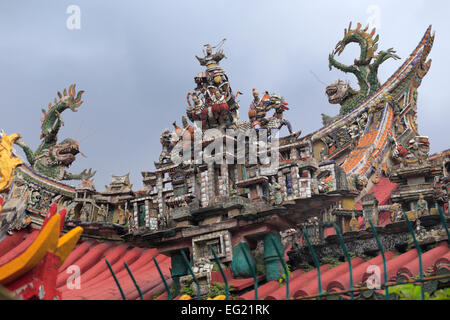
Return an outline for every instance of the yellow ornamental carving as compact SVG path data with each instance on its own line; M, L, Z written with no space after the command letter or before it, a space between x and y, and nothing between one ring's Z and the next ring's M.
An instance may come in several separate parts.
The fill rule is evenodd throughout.
M16 140L20 138L20 135L16 134L12 134L8 136L5 133L0 139L0 192L3 192L10 188L15 168L23 163L21 160L12 154L13 145Z
M209 298L206 300L226 300L226 296L224 295L221 295L217 296L213 298Z
M350 230L353 231L359 231L359 224L357 218L353 216L350 222L349 227L350 225Z

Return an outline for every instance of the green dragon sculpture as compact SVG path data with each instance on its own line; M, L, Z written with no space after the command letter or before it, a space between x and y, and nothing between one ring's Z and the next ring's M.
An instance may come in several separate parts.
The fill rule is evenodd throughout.
M376 30L375 27L371 33L367 33L369 26L361 30L361 24L357 23L357 29L351 30L351 21L348 30L345 29L343 39L337 43L334 51L329 56L329 67L331 71L333 67L346 73L351 73L356 76L360 90L358 91L352 89L348 83L340 80L334 83L326 88L326 93L331 104L341 104L340 115L344 115L348 113L380 88L380 83L378 77L378 70L380 65L390 58L399 59L392 47L386 51L381 51L375 54L378 48L379 34L374 38ZM335 54L340 55L344 50L346 46L351 43L357 43L360 47L360 55L359 59L355 59L354 64L350 66L345 65L335 60ZM334 118L322 114L323 122L331 122Z
M58 92L59 99L55 98L54 103L49 103L48 110L42 109L44 116L41 120L42 121L41 130L41 136L42 142L34 153L22 139L17 140L15 143L23 149L29 163L35 171L55 180L87 180L94 176L96 172L91 169L87 170L83 170L80 174L71 174L65 170L75 161L77 153L80 153L78 142L71 139L66 139L60 143L57 143L59 130L64 123L61 118L61 113L68 109L77 112L77 110L83 102L81 98L84 91L79 91L77 95L75 89L75 83L69 87L68 92L65 88L62 94Z

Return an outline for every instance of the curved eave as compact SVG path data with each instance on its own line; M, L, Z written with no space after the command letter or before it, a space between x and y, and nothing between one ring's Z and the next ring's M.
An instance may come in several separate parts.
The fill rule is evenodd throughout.
M60 181L55 180L38 173L28 166L23 164L16 168L16 171L22 175L26 180L31 180L33 181L42 187L65 195L74 198L76 194L75 187L65 184Z

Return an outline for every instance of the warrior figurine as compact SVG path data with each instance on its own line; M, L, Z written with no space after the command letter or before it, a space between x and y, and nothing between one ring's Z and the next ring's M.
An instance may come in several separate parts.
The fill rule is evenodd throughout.
M213 51L213 48L210 44L206 44L205 46L206 50L206 54L204 58L201 58L197 56L195 56L200 63L201 66L206 66L206 71L211 71L215 70L213 69L218 67L220 61L227 57L223 54L223 50L219 48L222 46L226 39L223 39L218 45L214 47L215 48L219 47L215 54Z
M225 75L225 71L219 66L219 62L226 57L223 53L223 49L220 49L226 39L223 39L220 44L214 47L215 48L220 48L213 54L213 47L209 44L205 45L206 49L206 54L204 58L196 57L202 66L206 66L206 70L209 81L214 84L217 85L227 81L227 79Z
M358 126L359 125L353 124L349 126L348 130L348 134L349 134L351 139L355 141L356 144L356 140L360 135L360 130Z
M128 229L132 231L133 230L136 228L134 218L131 212L127 209L126 212L126 217L128 224Z
M198 94L196 93L189 92L187 96L188 107L186 109L186 113L190 121L194 122L197 121L201 121L202 123L203 128L207 128L208 126L208 109L206 106L204 98L198 96ZM190 98L192 95L192 101L193 103L191 104Z
M273 118L278 120L278 129L280 129L283 125L287 127L290 134L292 135L293 133L292 127L290 121L288 120L283 118L283 112L290 109L287 107L288 103L284 101L284 99L283 98L276 95L275 95L271 97L271 102L275 102L270 104L272 105L271 106L275 111L272 117Z
M213 54L213 48L211 45L207 44L206 46L205 44L206 50L206 55L203 59L197 56L196 57L200 63L200 65L205 66L208 68L212 68L214 65L218 65L220 61L224 58L226 58L224 54L222 49L217 50L217 52Z
M227 124L227 126L231 122L229 113L230 113L228 105L225 99L225 97L218 88L214 88L214 94L212 97L212 113L214 118L219 124L220 125Z
M283 201L283 199L281 189L281 185L274 180L273 178L271 183L269 183L270 197L270 201L271 205L281 205Z
M267 111L266 107L263 103L263 101L269 97L267 91L262 101L259 97L259 93L258 91L255 87L252 92L253 94L253 100L250 105L249 116L250 122L251 120L251 125L253 129L258 130L262 128L265 123L267 123L266 115L266 111Z
M97 222L106 222L106 210L104 204L102 204L99 209L97 215Z
M416 210L416 215L417 217L421 217L425 215L428 215L429 211L428 210L428 204L423 195L421 194L420 193L419 199L417 203Z
M252 92L253 96L253 100L250 105L250 110L257 110L261 108L261 99L259 97L259 93L257 89L255 88L253 88Z
M407 148L409 152L409 154L408 158L411 159L418 159L419 157L419 148L418 143L414 140L416 139L411 139L408 144Z
M319 155L321 161L326 161L327 157L327 153L325 147L322 147L320 152Z
M391 206L391 221L392 223L401 221L402 219L403 221L403 213L401 204L397 203L396 203Z
M80 217L81 221L85 222L89 222L90 214L90 209L87 204L84 204L81 210Z
M124 210L120 204L118 207L118 214L116 219L116 223L121 225L125 225L126 223L126 214Z
M181 143L183 150L189 149L191 147L193 139L194 139L194 127L188 124L188 122L185 116L182 117L182 122L183 126L182 128L177 125L176 121L172 123L175 129L173 141L173 145Z

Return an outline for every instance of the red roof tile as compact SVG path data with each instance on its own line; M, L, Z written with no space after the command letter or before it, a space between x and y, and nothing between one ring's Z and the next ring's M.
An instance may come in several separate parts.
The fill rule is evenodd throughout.
M385 253L387 262L388 280L393 281L398 275L410 274L414 276L418 275L418 264L417 251L413 249L401 255L394 258L394 253L390 252ZM329 291L349 290L349 276L348 263L346 262L328 271L328 265L321 266L322 286L323 292ZM314 295L318 293L318 284L317 271L314 270L309 272L297 275L292 274L292 278L290 278L290 297L296 298ZM446 241L423 254L424 272L427 268L432 267L436 271L443 269L450 271L450 251ZM374 265L380 267L380 280L383 284L384 272L381 255L380 255L366 262L358 258L352 260L353 281L355 285L365 282L372 273L367 272L369 266ZM286 286L280 287L278 282L272 281L258 288L259 298L263 298L266 300L282 300L286 298ZM246 300L250 300L254 298L254 291L252 290L239 297L239 299Z
M5 264L14 259L24 252L31 244L37 236L39 232L38 230L34 230L33 232L29 233L26 231L17 232L12 235L13 239L11 240L8 238L11 236L8 236L0 242L0 251L4 252L4 255L0 259L0 266ZM20 244L16 245L16 241L20 241L18 240L22 239L22 243L21 241Z
M371 266L377 266L381 268L383 263L381 254L380 255L372 259L367 262L362 263L352 270L353 274L353 285L363 282L363 278L364 274L368 271ZM341 275L330 282L326 289L326 291L350 290L349 274L348 272ZM391 260L394 256L394 252L386 252L385 255L387 261Z
M85 241L78 244L58 271L57 288L61 291L63 300L116 300L121 298L118 288L105 262L107 258L121 285L127 299L139 299L139 295L129 275L124 266L124 261L128 264L140 288L145 299L153 299L154 294L165 289L152 258L156 257L163 273L169 284L171 284L170 275L170 258L157 253L157 249L149 249L133 247L125 244L109 242ZM29 232L22 230L0 241L0 251L2 255L0 259L0 265L7 263L25 251L35 238L38 231ZM69 289L66 282L73 273L68 268L73 265L79 266L81 272L79 289Z
M259 287L258 288L258 298L261 299L266 299L267 296L281 287L279 282L274 280L275 281L270 281ZM237 299L239 300L254 300L254 290L252 290L242 295Z
M438 268L440 264L445 265L450 266L450 252L448 252L439 259L437 260L436 265Z
M289 287L289 293L290 297L293 297L296 291L303 287L307 283L313 279L317 279L317 270L315 269L296 277L293 273L293 278L290 282ZM283 287L279 288L266 297L267 300L279 300L286 299L286 289L284 285ZM327 271L329 268L328 264L320 267L321 275Z
M341 275L348 273L349 268L348 263L345 262L338 266L327 271L323 274L321 278L322 282L322 288L325 292L329 284L335 279ZM295 291L294 298L309 296L313 295L318 293L318 283L317 279L313 279L303 285L300 289ZM358 265L364 262L364 260L358 257L351 260L352 267L353 269Z
M11 236L7 236L2 240L0 240L0 265L5 264L1 262L5 261L8 262L7 258L4 258L4 254L5 255L13 248L17 248L28 236L28 232L23 231L25 232L16 232Z
M161 280L152 259L156 255L159 264L166 278L170 277L169 266L170 268L170 258L162 255L157 255L156 249L129 248L121 244L108 245L101 247L102 243L98 243L89 249L94 253L87 259L79 259L82 263L81 286L80 290L70 290L65 284L67 277L64 271L59 273L58 278L59 289L63 295L63 299L75 300L82 299L96 300L121 299L120 293L105 262L107 258L111 265L127 299L135 299L139 297L136 289L123 263L127 262L143 294L147 294L147 296L152 298L154 293L163 289ZM87 280L82 277L87 275ZM77 266L78 261L74 262ZM101 253L101 257L97 256Z
M417 257L417 251L415 250L411 250L399 256L398 256L387 262L386 267L387 265L387 277L388 281L394 280L397 275L398 270L403 266ZM364 282L373 274L371 273L365 273L363 277L363 282ZM385 270L381 269L380 276L381 283L384 283L384 271Z
M104 260L109 260L127 299L140 299L139 295L128 273L125 269L123 262L127 262L140 288L145 299L153 299L155 294L159 294L158 300L167 299L167 294L152 259L155 255L169 285L172 283L170 276L170 258L157 253L156 249L137 248L126 244L107 242L85 241L79 243L59 270L57 286L62 293L62 298L69 300L85 299L90 300L120 300L121 296L114 280ZM386 252L388 276L388 280L394 280L398 276L415 277L419 271L417 251L413 249L401 255L394 258L391 252ZM0 241L0 251L3 255L0 259L1 265L23 252L35 237L35 232L20 231ZM301 270L297 270L291 273L290 284L290 297L310 296L318 293L317 270L305 273ZM349 289L349 276L348 263L346 262L330 270L328 265L321 266L322 286L324 291L342 290ZM443 269L450 271L450 250L446 241L423 254L423 260L424 272L431 268L436 272ZM352 260L354 286L369 279L368 266L373 265L380 267L380 279L382 283L384 278L381 255L366 262L359 257ZM259 298L270 300L286 299L286 287L281 285L276 281L271 281L258 288ZM72 265L78 265L81 270L81 279L80 288L72 290L65 285L71 273L67 273L67 268ZM253 279L233 279L230 275L230 270L226 270L229 283L239 290L250 288L253 284ZM238 297L243 300L250 300L254 298L254 291L252 290ZM214 279L220 282L221 278L216 273Z
M422 256L422 260L423 270L424 274L428 268L434 268L437 262L441 257L450 252L447 243L443 242L440 245L426 252ZM419 261L418 257L411 261L402 267L398 270L398 274L409 279L419 274ZM437 270L433 269L433 273Z

